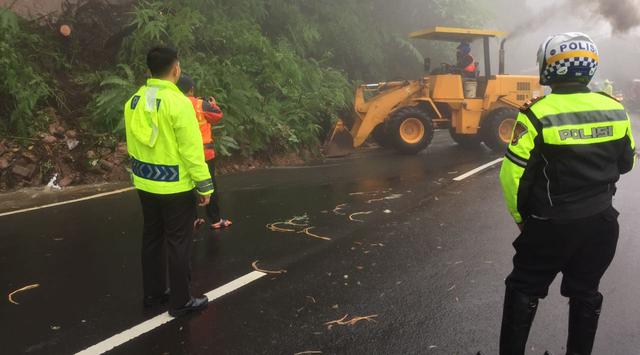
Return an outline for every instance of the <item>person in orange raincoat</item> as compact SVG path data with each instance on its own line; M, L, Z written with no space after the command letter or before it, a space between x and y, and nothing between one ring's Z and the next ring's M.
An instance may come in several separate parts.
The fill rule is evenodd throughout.
M457 54L456 52L457 62L456 67L464 77L472 78L477 76L476 75L477 68L474 57L471 54L471 45L467 42L461 42L457 48Z
M186 74L182 74L177 84L178 88L189 98L194 107L202 136L205 155L205 159L210 171L214 186L214 191L211 197L210 202L206 207L206 212L208 217L212 223L211 227L214 229L222 229L228 227L233 223L230 220L222 218L220 213L218 187L215 176L215 153L212 126L219 123L223 117L223 114L214 98L212 97L205 101L204 99L195 97L194 92L195 83L193 79ZM198 225L205 222L200 219L195 223Z

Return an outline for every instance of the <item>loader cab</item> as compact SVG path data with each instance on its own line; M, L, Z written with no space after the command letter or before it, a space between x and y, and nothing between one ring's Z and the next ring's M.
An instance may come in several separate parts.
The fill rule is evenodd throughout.
M478 70L475 75L463 75L456 66L446 63L434 67L430 58L425 58L425 72L433 82L431 87L434 99L440 97L453 99L452 95L459 99L470 98L479 98L484 97L488 82L492 78L490 40L492 38L506 37L507 33L497 31L441 27L437 27L415 32L410 34L410 38L455 43L468 43L476 47L481 40L483 52L481 60L475 57ZM499 68L504 68L504 56L501 55ZM481 75L479 68L483 70Z

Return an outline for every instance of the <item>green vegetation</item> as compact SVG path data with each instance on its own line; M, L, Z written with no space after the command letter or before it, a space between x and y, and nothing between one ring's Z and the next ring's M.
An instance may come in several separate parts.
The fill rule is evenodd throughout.
M225 113L224 125L215 132L219 151L222 155L268 153L305 149L316 149L332 123L339 115L351 112L354 84L363 81L378 81L417 77L422 71L422 51L447 53L431 57L436 61L452 60L454 50L449 46L438 48L419 44L419 50L407 38L407 32L433 25L478 25L484 14L478 10L483 2L467 0L325 0L146 0L135 2L127 14L128 30L116 49L115 58L104 58L101 65L80 62L74 54L85 49L77 47L65 56L65 62L75 64L71 79L92 96L83 111L87 118L82 120L84 128L97 133L122 134L122 105L145 79L144 53L152 46L162 44L174 46L179 50L183 69L197 80L197 95L216 97ZM26 122L54 98L55 86L36 55L43 50L45 40L34 28L27 31L11 12L0 12L0 47L4 55L0 60L0 74L9 79L2 84L2 103L12 103L1 111L3 132L24 135L33 133Z
M55 55L46 44L44 37L39 34L37 30L12 12L0 9L0 64L0 116L0 132L9 132L21 137L26 137L43 128L43 124L47 119L45 115L38 110L45 106L50 99L55 98L55 84L47 74L47 65L51 65L51 59L55 59ZM49 61L43 61L42 57L48 57Z

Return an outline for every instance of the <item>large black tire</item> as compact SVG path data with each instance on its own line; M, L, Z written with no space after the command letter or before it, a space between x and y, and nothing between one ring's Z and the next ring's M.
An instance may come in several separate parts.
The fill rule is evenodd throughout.
M476 148L481 144L481 139L478 134L474 135L459 134L455 132L455 128L450 128L449 131L451 138L460 146L464 148Z
M494 151L499 152L505 152L511 139L512 132L518 115L518 110L513 108L503 107L490 112L483 121L481 131L482 139L487 146Z
M434 133L433 122L430 116L422 110L416 107L403 107L393 112L390 116L387 122L387 131L391 140L394 149L403 154L416 154L428 147L432 140Z
M384 148L388 148L392 147L392 141L390 136L388 132L386 123L381 123L373 130L372 135L374 139L375 142L380 146Z

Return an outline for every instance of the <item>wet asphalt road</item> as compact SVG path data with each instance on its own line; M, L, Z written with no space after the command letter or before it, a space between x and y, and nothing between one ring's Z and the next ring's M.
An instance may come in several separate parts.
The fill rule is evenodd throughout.
M444 132L438 132L433 145L419 156L400 156L381 150L362 151L350 157L326 161L322 165L263 170L220 178L223 211L237 223L229 230L215 233L203 229L196 235L193 262L193 293L207 292L252 271L251 262L260 259L260 268L272 270L287 269L287 274L269 275L211 303L207 311L170 322L114 349L110 354L291 354L307 351L320 351L324 354L472 354L481 349L487 354L496 354L505 277L510 271L516 228L506 213L497 180L498 165L459 183L452 178L498 157L484 148L471 153L454 145ZM21 305L0 302L0 338L1 354L71 354L86 348L157 315L163 310L143 311L141 304L141 279L139 261L141 214L135 192L128 193L0 218L0 284L5 294L36 282L41 286L14 296ZM640 225L640 171L623 178L615 204L621 213L621 235L617 257L602 284L605 302L594 354L640 354L640 285L637 281L640 245L635 231ZM531 354L542 354L545 349L561 354L566 335L568 304L559 294L557 281L548 298L542 301L530 339ZM314 235L332 238L329 242L298 233L269 231L264 225L306 214ZM346 316L376 316L375 321L328 328L323 323ZM370 212L354 216L364 222L349 221L349 213Z

